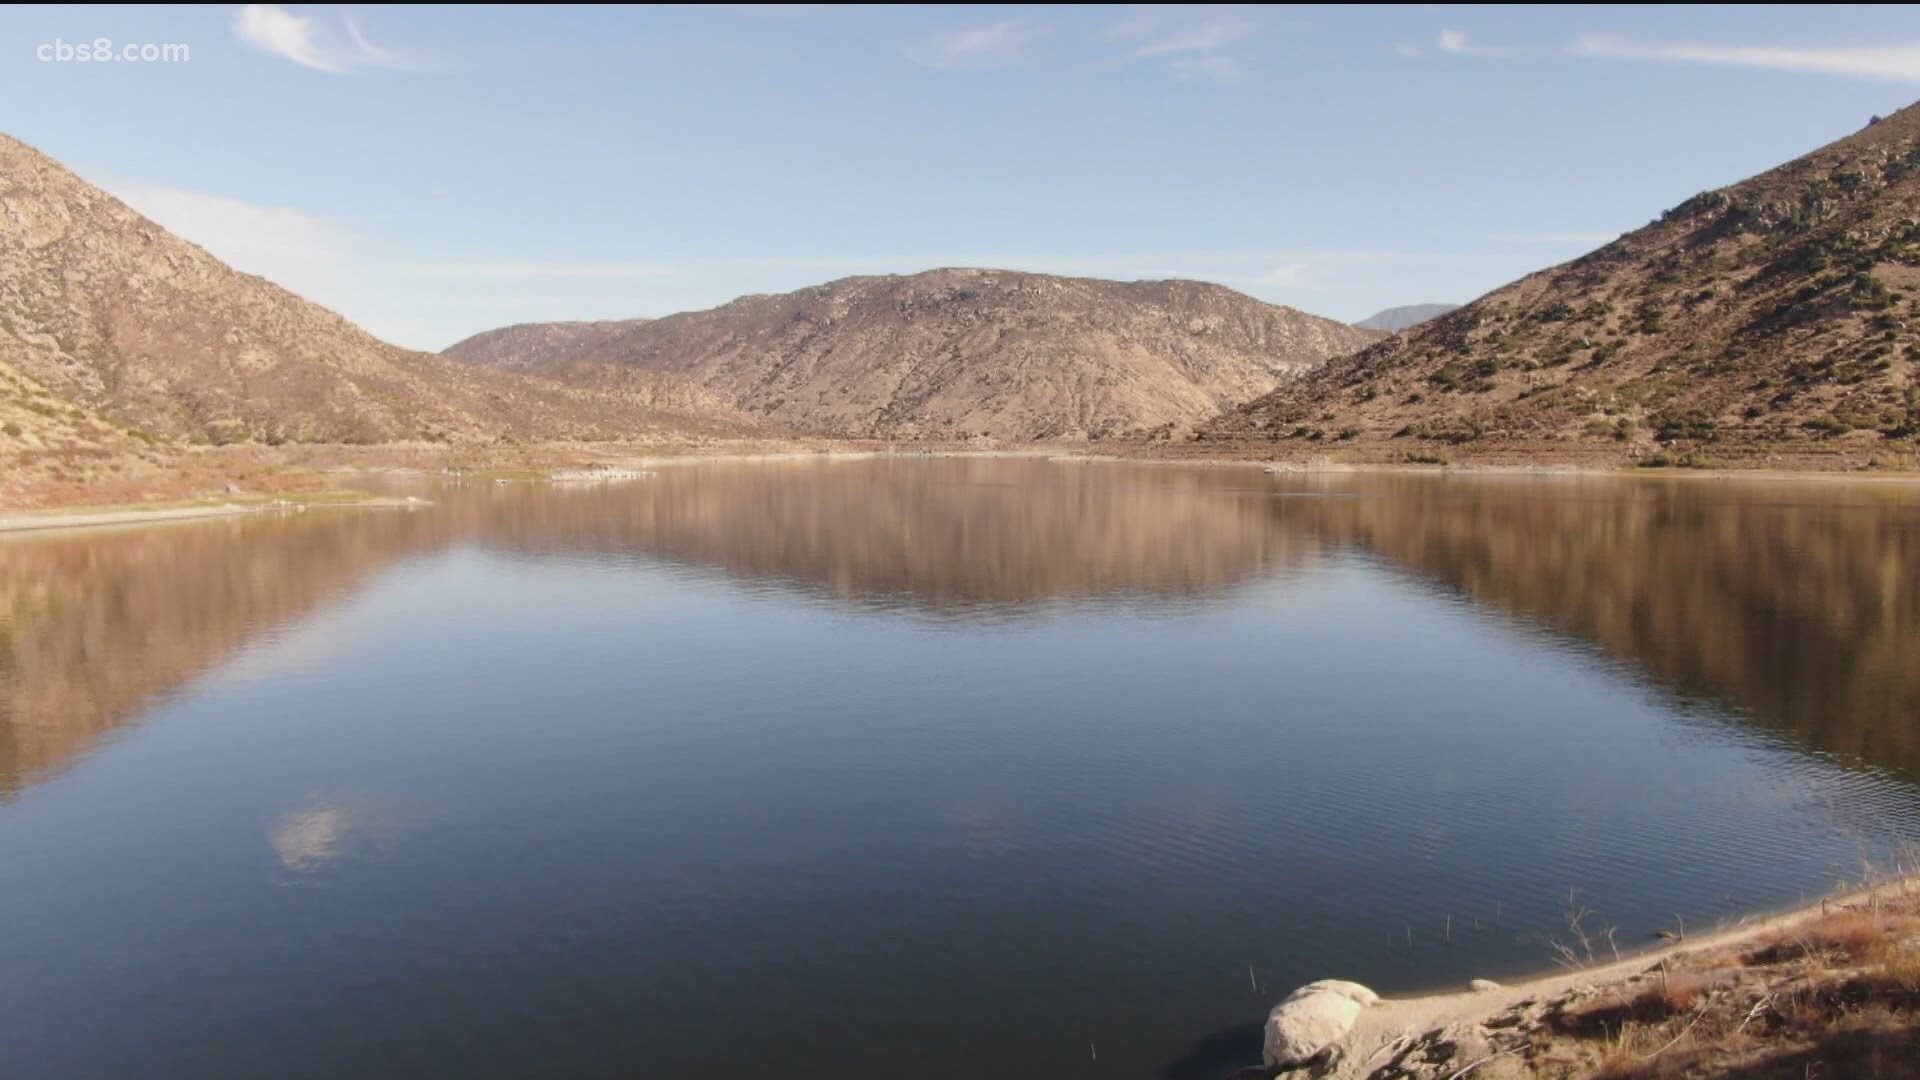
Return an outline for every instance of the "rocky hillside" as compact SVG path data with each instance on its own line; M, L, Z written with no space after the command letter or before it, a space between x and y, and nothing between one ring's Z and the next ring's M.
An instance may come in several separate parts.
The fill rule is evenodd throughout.
M107 455L176 443L378 442L426 439L624 437L726 424L701 411L678 412L678 405L707 396L660 376L636 377L587 391L466 365L384 344L339 316L257 277L240 273L146 219L29 146L0 135L0 455Z
M1920 425L1920 338L1920 107L1916 105L1766 174L1686 199L1651 224L1572 262L1531 275L1458 310L1323 367L1211 425L1204 437L1388 444L1419 458L1445 452L1435 442L1469 453L1501 446L1612 445L1645 461L1699 462L1724 454L1812 445L1866 459L1908 460Z
M445 349L442 355L467 363L505 370L529 370L563 364L573 357L597 348L608 340L650 321L645 319L563 322L517 324L475 334Z
M1357 327L1391 333L1406 329L1457 309L1461 305L1448 303L1433 303L1399 306L1386 309L1355 323Z
M685 376L749 413L795 429L841 434L904 437L1095 438L1189 425L1273 389L1285 379L1375 339L1374 333L1260 301L1220 286L1184 281L1124 283L993 270L943 269L914 275L850 278L787 294L747 296L713 310L668 316L606 336L589 335L578 348L537 358L489 349L483 363L550 373L610 366ZM448 354L474 359L471 340ZM556 339L545 335L531 339L542 348Z

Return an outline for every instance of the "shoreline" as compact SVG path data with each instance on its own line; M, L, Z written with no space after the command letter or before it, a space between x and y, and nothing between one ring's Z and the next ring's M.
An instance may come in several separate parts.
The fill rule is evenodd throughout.
M1191 466L1257 468L1274 475L1390 475L1538 477L1597 477L1699 481L1706 480L1819 481L1920 484L1920 471L1799 470L1772 468L1741 469L1733 468L1700 469L1616 467L1570 464L1521 464L1456 462L1443 465L1360 462L1297 462L1244 458L1138 457L1110 454L1056 454L1052 457L1104 462Z
M124 490L116 498L40 504L0 505L0 534L33 530L134 525L228 516L315 505L370 508L407 503L368 495L353 503L325 501L328 477L443 474L478 476L510 474L515 481L541 483L604 482L587 474L597 469L643 470L713 464L789 464L900 459L1039 459L1062 462L1259 470L1269 475L1404 475L1501 478L1604 478L1691 482L1765 482L1920 485L1920 472L1881 470L1834 470L1779 468L1654 469L1569 462L1450 462L1445 464L1260 458L1236 455L1127 453L1088 445L973 447L941 443L868 445L843 443L731 450L705 447L680 454L655 447L532 447L499 461L453 465L430 452L423 461L383 462L380 457L405 456L419 449L400 445L370 454L363 448L341 460L281 464L274 469L311 480L311 486L276 495L217 495L208 490L223 472L214 470L207 488L171 493L155 485L153 490L176 498L150 505L128 499Z
M346 506L326 499L343 477L456 475L535 483L589 483L631 478L590 474L712 464L788 464L901 459L1040 459L1065 463L1102 463L1223 469L1257 469L1269 475L1407 475L1486 478L1610 478L1635 480L1920 485L1920 471L1778 467L1647 468L1585 460L1406 462L1248 456L1246 446L1219 446L1221 453L1166 453L1148 443L1129 447L1088 443L983 446L936 442L825 441L686 446L603 444L453 450L404 443L378 447L306 446L288 454L250 446L235 452L210 451L179 467L160 470L149 483L93 492L79 488L0 501L0 534L32 530L148 524L262 512L281 504ZM253 488L264 475L269 489L235 494L236 480ZM380 497L362 496L361 507L385 506Z
M303 513L311 509L406 509L434 505L426 499L356 495L348 499L279 499L251 502L231 501L205 505L144 507L137 504L82 505L64 508L10 511L0 510L0 535L131 527L273 513Z
M1911 901L1920 896L1920 874L1908 874L1875 884L1834 894L1781 911L1745 916L1736 924L1590 966L1543 970L1508 983L1477 980L1461 988L1379 1000L1377 1005L1360 1012L1352 1028L1337 1042L1338 1058L1321 1071L1280 1074L1361 1080L1379 1074L1395 1057L1414 1047L1466 1042L1463 1033L1497 1031L1523 1040L1546 1030L1537 1009L1549 1015L1571 1002L1587 1002L1622 996L1650 977L1769 939L1787 937L1789 932L1842 914L1878 910L1890 901ZM1466 1075L1461 1066L1477 1067L1493 1059L1476 1062L1447 1061L1439 1075ZM1493 1056L1517 1054L1515 1046Z

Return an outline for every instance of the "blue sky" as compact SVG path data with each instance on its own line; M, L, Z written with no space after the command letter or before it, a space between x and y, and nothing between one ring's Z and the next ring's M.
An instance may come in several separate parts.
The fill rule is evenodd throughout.
M856 274L979 264L1120 278L1192 276L1346 320L1400 303L1466 299L1642 224L1691 194L1769 168L1920 98L1920 8L1591 9L1415 8L416 9L251 6L162 9L13 8L0 12L0 126L237 266L269 277L404 345L436 349L479 329L517 321L657 315ZM39 46L107 39L118 45L186 43L191 59L172 63L41 61Z

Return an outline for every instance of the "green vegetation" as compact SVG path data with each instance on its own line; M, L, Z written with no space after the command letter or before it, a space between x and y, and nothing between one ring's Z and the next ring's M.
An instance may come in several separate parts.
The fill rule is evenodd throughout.
M1656 414L1648 419L1656 440L1664 444L1682 440L1701 442L1712 441L1717 438L1717 426L1712 417L1697 408L1675 413L1664 412Z
M1854 275L1852 282L1852 292L1848 303L1853 309L1883 311L1893 306L1896 300L1885 282L1870 271L1864 270Z
M1661 214L1661 221L1686 221L1712 215L1728 208L1731 203L1730 197L1720 191L1707 191L1696 195Z
M1469 366L1449 362L1428 375L1427 381L1441 390L1456 393L1483 393L1492 390L1494 385L1489 378L1500 370L1501 364L1496 358L1486 357Z
M1617 441L1625 442L1630 439L1635 426L1632 418L1621 416L1612 420L1602 417L1595 417L1587 421L1584 430L1588 435L1596 437L1609 437Z

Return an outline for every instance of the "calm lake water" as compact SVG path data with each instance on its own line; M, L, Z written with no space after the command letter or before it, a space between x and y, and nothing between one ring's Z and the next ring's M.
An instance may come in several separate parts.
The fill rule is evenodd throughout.
M1690 930L1815 896L1894 856L1920 823L1920 489L1895 485L1598 478L1343 477L1021 460L895 460L670 467L642 481L596 486L422 485L432 508L334 512L0 539L0 1074L34 1077L509 1076L896 1078L1213 1076L1258 1059L1257 1022L1295 984L1330 976L1407 992L1549 967L1570 889L1626 951L1682 919Z

